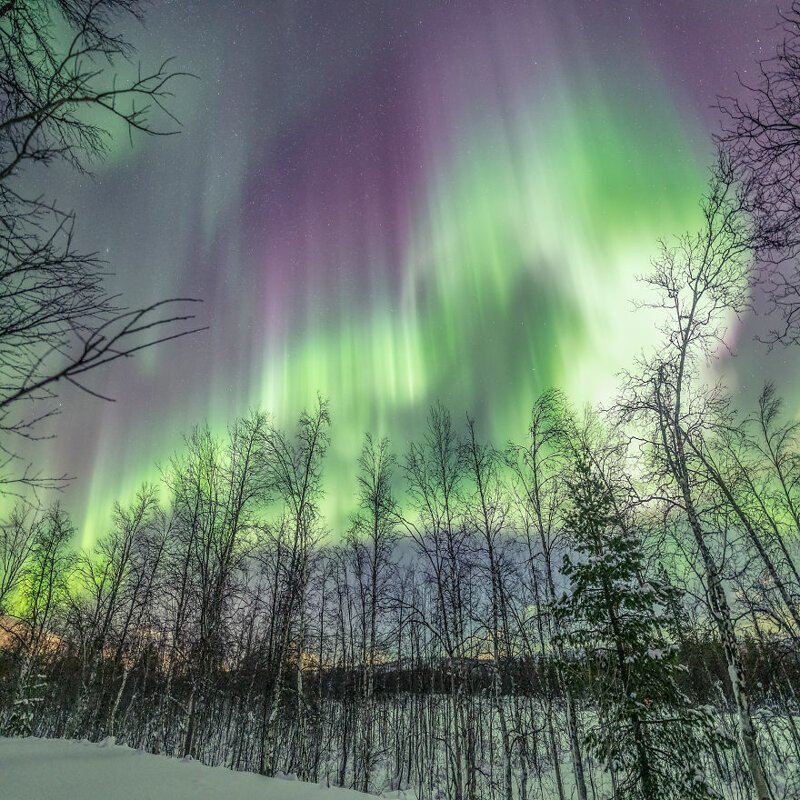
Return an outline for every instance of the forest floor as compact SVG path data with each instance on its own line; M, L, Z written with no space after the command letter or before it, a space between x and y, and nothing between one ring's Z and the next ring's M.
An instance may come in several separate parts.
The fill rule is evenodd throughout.
M0 738L0 798L6 800L180 800L310 800L364 800L365 794L287 779L267 778L250 773L236 772L220 767L208 767L199 763L149 754L106 740L97 742L28 738Z

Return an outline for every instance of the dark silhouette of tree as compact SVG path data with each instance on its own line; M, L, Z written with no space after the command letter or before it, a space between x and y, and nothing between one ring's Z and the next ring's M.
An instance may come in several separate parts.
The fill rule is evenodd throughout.
M276 428L271 428L264 438L264 455L267 487L284 504L281 516L274 528L274 535L285 555L282 573L275 583L280 582L280 601L272 613L276 616L277 630L271 667L273 674L271 691L263 694L260 773L274 775L277 743L277 728L287 682L288 663L291 653L293 626L299 616L300 640L297 647L300 660L303 652L302 627L313 552L322 534L319 506L323 496L322 467L329 444L330 415L327 402L320 397L313 412L304 411L299 417L294 438ZM297 682L295 686L297 702L302 705L301 669L295 671Z
M565 398L558 391L548 391L533 403L528 433L529 439L524 446L510 446L507 455L518 510L517 514L525 542L531 595L536 607L536 637L540 662L550 667L547 651L552 646L558 654L561 638L558 634L559 621L551 612L557 595L555 582L558 571L554 556L555 552L563 546L564 532L563 516L567 506L567 486L564 478L569 469L572 446L570 432L574 426ZM588 797L581 740L579 735L575 697L563 673L562 659L556 658L553 664L560 693L564 699L569 746L578 800L584 800ZM547 696L545 710L549 741L559 797L565 797L558 754L558 744L554 728L554 705L556 698Z
M132 143L134 134L169 135L177 132L177 121L168 108L173 83L181 74L170 69L169 60L148 73L130 61L135 49L114 27L125 16L140 17L140 4L134 0L9 0L0 6L0 454L0 485L6 493L59 484L20 462L15 439L38 439L41 421L59 411L54 399L65 382L93 395L102 396L85 383L89 372L156 344L195 332L189 299L162 299L133 310L106 289L107 266L96 254L83 252L74 244L75 220L73 212L60 208L36 188L42 168L61 162L82 173L105 155L114 127L126 129Z
M374 736L375 722L375 676L379 642L379 618L384 610L388 580L393 565L391 559L397 537L397 503L392 490L392 483L396 460L390 451L388 439L383 438L376 442L369 434L365 437L358 463L358 511L354 517L347 540L357 584L360 610L361 647L363 667L362 688L363 697L362 740L360 751L360 779L358 784L362 792L369 792L371 776L376 760Z
M747 309L749 301L750 234L749 217L742 205L730 159L722 152L701 205L703 227L695 234L681 236L673 247L665 245L645 281L655 295L650 307L662 313L662 346L640 360L638 374L629 375L618 410L622 424L631 425L643 435L642 461L652 469L648 479L682 514L697 551L692 558L702 565L709 607L723 643L731 689L737 704L739 732L756 796L761 800L770 798L768 781L759 753L735 617L725 585L726 551L722 535L726 529L717 516L720 499L708 491L710 482L719 485L720 472L710 471L707 444L711 434L725 419L729 398L720 385L710 385L701 377L701 369L724 347L728 321Z
M796 259L800 251L800 3L795 0L787 10L779 10L781 35L774 56L759 62L755 80L740 80L744 96L720 98L719 107L724 116L722 133L718 137L730 158L739 183L745 208L753 217L752 246L762 264L761 283L766 292L773 316L781 323L770 331L767 341L787 344L800 342L800 273Z

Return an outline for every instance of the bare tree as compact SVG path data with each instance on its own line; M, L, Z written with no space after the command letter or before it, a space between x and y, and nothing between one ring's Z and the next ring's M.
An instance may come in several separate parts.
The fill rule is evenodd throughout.
M358 782L361 791L369 793L372 772L374 765L375 671L378 654L378 630L379 616L386 606L382 599L385 594L397 532L398 507L392 489L393 472L396 462L390 451L388 439L384 438L377 442L368 434L365 438L358 464L358 492L359 508L349 533L349 544L354 556L355 571L362 599L363 641L362 653L363 673L362 745L361 760L362 779Z
M67 604L69 580L74 561L70 546L74 531L64 511L58 506L54 506L45 513L40 522L34 525L30 554L20 586L19 610L14 617L3 622L5 631L15 643L18 663L16 671L13 712L19 712L18 705L32 714L33 709L28 706L32 699L30 692L33 685L37 685L40 666L50 651L58 646L59 616L63 614ZM12 713L11 722L13 728L14 717Z
M194 318L186 299L162 299L138 309L127 309L106 287L106 266L95 254L80 252L74 244L75 217L32 188L41 177L41 168L61 161L82 172L103 156L116 125L129 134L166 135L176 132L176 121L168 107L173 83L181 74L170 69L168 61L149 73L132 64L133 47L115 28L122 16L140 16L140 4L134 0L11 0L0 5L0 437L0 487L6 492L51 487L60 483L21 463L16 440L41 437L39 423L58 412L57 393L64 382L101 397L85 383L89 372L151 346L198 330L189 324Z
M0 524L0 617L7 613L17 590L25 575L25 569L34 545L36 526L40 523L30 509L17 507L12 512L8 519Z
M411 443L404 465L411 506L416 515L414 519L403 517L403 522L425 567L433 598L429 608L411 606L416 621L428 629L436 642L437 649L450 665L448 672L448 712L449 739L448 778L455 800L473 800L477 791L477 776L475 728L472 722L474 711L466 696L471 649L476 644L471 636L468 607L471 561L470 533L465 524L462 490L465 477L465 466L461 453L461 441L453 428L450 413L437 403L429 412L427 430L422 443Z
M740 80L744 96L720 98L719 107L723 114L723 131L718 137L729 156L741 188L745 208L752 216L751 245L766 268L762 270L762 281L768 297L773 317L781 319L781 324L770 331L768 342L800 343L800 279L796 259L800 251L800 2L793 1L787 10L779 10L779 40L774 56L760 61L754 80Z
M529 439L524 446L510 446L507 459L513 478L513 489L527 552L527 565L530 578L531 593L536 609L536 635L542 666L546 668L548 650L554 648L557 656L561 640L558 620L550 612L557 598L556 583L558 572L555 562L556 555L563 546L563 523L567 500L565 477L571 453L569 413L564 396L556 391L543 393L533 404L529 428ZM558 686L564 694L568 735L573 772L579 800L585 800L588 796L581 741L578 728L577 707L572 690L565 680L561 667L563 659L557 658L555 665ZM550 749L559 797L565 797L554 719L553 698L546 692L547 721Z
M499 451L477 439L475 419L467 415L465 440L462 446L462 456L472 487L466 498L467 523L481 541L479 548L483 581L489 584L487 622L492 680L492 697L500 727L504 761L503 783L505 800L512 800L514 793L513 769L515 748L513 737L514 719L510 720L503 693L503 667L509 663L513 655L510 631L510 619L508 598L510 565L505 553L510 531L511 502L506 484L502 477L503 459Z
M77 558L76 571L80 583L74 609L75 623L82 635L82 690L76 714L76 731L90 729L95 725L89 718L99 713L103 695L101 689L103 658L115 623L119 614L135 551L139 539L143 534L155 509L155 487L144 487L128 510L116 505L114 526L108 534L98 540L91 552L84 552Z
M190 449L187 459L174 459L170 478L176 513L176 541L180 543L175 571L180 581L176 605L176 635L190 623L192 634L189 640L179 643L192 688L187 706L183 756L192 755L200 707L209 690L210 677L225 658L227 617L238 586L236 578L252 545L255 532L254 508L266 499L268 491L265 445L267 421L263 414L254 414L231 425L224 443L215 438L207 428L196 431L189 441Z
M271 428L264 441L268 487L283 503L283 511L278 527L281 542L287 553L280 581L283 585L279 605L272 610L277 612L277 627L274 650L272 686L270 692L265 691L262 718L262 736L261 773L271 775L275 770L275 751L278 719L283 697L291 639L293 618L301 611L308 581L311 555L321 533L319 504L322 496L322 466L329 442L330 418L327 403L320 398L314 413L304 412L300 416L294 441L279 429ZM298 677L300 673L301 650L298 654Z
M752 783L759 800L770 800L770 790L759 754L734 617L724 583L723 563L715 551L715 515L715 499L709 498L707 488L713 477L697 469L696 456L702 451L709 426L724 412L726 401L720 386L707 386L700 378L699 369L724 345L728 320L747 309L751 238L748 219L737 190L736 178L730 160L723 152L714 171L707 196L703 202L703 228L695 235L685 235L675 247L662 246L662 254L645 280L655 292L652 307L662 313L664 341L659 352L643 360L639 374L630 376L620 405L621 419L645 430L646 453L653 459L654 481L683 513L703 566L709 605L724 649L732 692L736 700L739 731Z

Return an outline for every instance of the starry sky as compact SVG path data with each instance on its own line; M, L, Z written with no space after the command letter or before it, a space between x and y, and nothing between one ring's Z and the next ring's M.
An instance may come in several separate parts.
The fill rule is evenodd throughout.
M130 142L119 136L92 178L51 170L48 191L76 208L82 245L102 252L117 273L112 283L133 303L186 294L204 299L201 317L210 331L153 350L93 378L91 388L118 399L113 405L66 389L53 440L39 444L37 457L52 472L77 476L64 498L87 542L107 523L112 503L151 478L193 425L207 420L218 430L235 416L259 406L287 424L320 393L330 400L334 437L328 463L326 511L336 526L352 507L355 463L364 431L389 435L401 451L420 433L429 404L439 399L457 415L469 410L496 441L524 438L530 404L539 391L558 385L576 402L601 402L613 397L617 373L656 337L652 318L633 309L637 280L657 251L657 241L694 227L712 150L710 135L719 123L714 97L738 92L737 79L774 48L774 1L712 0L625 3L614 0L403 0L176 0L151 4L145 26L129 31L145 64L173 55L177 66L198 76L177 86L174 109L184 125L180 136ZM791 355L765 352L750 339L758 320L739 323L739 356L726 365L726 379L745 396L770 376L790 391Z

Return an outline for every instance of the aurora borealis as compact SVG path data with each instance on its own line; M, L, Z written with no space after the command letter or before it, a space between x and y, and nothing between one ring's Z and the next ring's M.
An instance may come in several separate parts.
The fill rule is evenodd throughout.
M48 188L73 202L86 245L106 255L131 303L168 295L201 297L209 332L153 350L95 379L91 386L118 399L111 405L70 391L46 449L49 472L77 475L68 500L89 540L109 516L112 503L157 474L155 463L166 460L192 426L207 419L216 427L258 405L288 423L320 393L331 401L333 443L327 466L329 518L337 520L351 508L354 463L364 431L390 435L399 450L420 431L428 405L439 399L457 415L469 410L496 441L523 437L531 401L540 390L559 385L578 403L613 396L615 377L655 335L653 321L632 308L637 279L657 250L658 239L692 228L711 150L715 95L736 92L736 72L745 73L768 46L773 2L485 2L248 1L227 3L181 2L152 4L146 29L133 35L146 62L170 55L200 79L182 84L175 101L184 132L175 138L116 143L92 181L64 173ZM753 363L745 346L731 380Z

